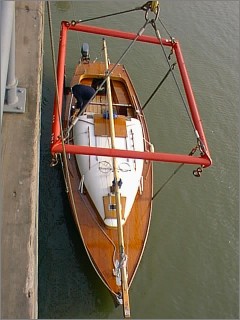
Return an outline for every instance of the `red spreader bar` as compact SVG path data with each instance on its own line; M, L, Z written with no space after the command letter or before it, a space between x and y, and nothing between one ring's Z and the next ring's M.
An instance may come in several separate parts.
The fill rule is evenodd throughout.
M165 162L170 162L190 164L194 164L201 165L205 167L209 166L209 160L207 156L197 157L186 155L165 153L153 152L129 151L131 150L113 149L96 147L82 146L66 144L64 148L66 153L74 154L89 155L106 156L111 157L128 158L139 159L156 161ZM62 143L60 142L54 144L52 148L52 153L62 153L63 151Z
M193 93L179 42L162 38L161 41L164 46L172 47L176 56L184 88L188 102L193 122L200 139L201 143L204 148L204 154L199 157L186 155L154 152L145 152L126 150L103 148L65 144L64 148L67 153L89 155L94 155L127 158L132 158L156 161L195 164L205 167L211 166L212 162L197 106ZM61 26L59 46L57 75L58 89L58 95L59 99L55 96L53 116L52 129L51 151L53 155L57 153L63 152L63 149L60 137L60 125L62 109L62 102L64 82L64 73L66 53L67 35L68 30L97 34L131 40L136 39L136 34L122 31L86 25L80 23L72 24L66 21L62 21ZM159 40L155 37L146 35L142 35L137 38L137 41L160 45Z

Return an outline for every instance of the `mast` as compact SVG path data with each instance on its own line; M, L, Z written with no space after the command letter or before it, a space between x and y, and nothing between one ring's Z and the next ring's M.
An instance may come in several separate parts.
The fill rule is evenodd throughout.
M118 235L119 249L119 253L120 265L122 260L127 256L125 254L124 239L122 221L122 212L120 192L118 184L119 178L117 167L117 161L115 157L113 157L113 166L115 185L115 197L116 205L117 225ZM115 131L113 114L113 110L110 79L108 75L108 57L106 44L106 40L103 38L103 47L105 59L106 73L107 79L106 83L107 87L107 95L109 110L110 131L111 141L111 145L112 149L115 149ZM123 309L125 318L130 318L130 313L129 292L127 277L127 270L126 263L123 263L121 267L121 283L122 289Z

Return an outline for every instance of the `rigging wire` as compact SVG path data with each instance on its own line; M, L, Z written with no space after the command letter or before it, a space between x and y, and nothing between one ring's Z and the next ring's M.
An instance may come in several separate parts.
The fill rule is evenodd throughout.
M72 10L74 19L76 19L77 8L75 6L77 2L78 1L71 1ZM79 45L80 48L81 42L80 38L80 34L78 31L77 34L77 41Z
M91 21L100 19L114 16L126 13L132 12L137 10L141 10L143 8L141 7L138 7L131 9L115 13L113 13L109 14L96 17L92 18L84 19L85 20L80 20L76 21L76 23L80 23L80 22L82 23Z
M55 96L56 98L58 108L57 109L57 114L60 125L60 129L61 135L63 131L61 118L60 114L59 95L57 77L56 65L55 54L54 43L53 36L52 19L51 12L50 1L47 1L48 20L49 26L50 40L52 57L53 69L55 86L56 94ZM64 144L62 140L63 149L64 148Z
M177 173L184 165L184 163L183 163L179 165L169 177L161 186L155 193L152 198L152 200L154 200L158 194L162 191L165 186L171 181L175 174L177 174Z
M155 193L152 198L153 201L155 198L164 188L172 179L180 170L184 165L184 163L181 163L173 172L168 178ZM197 146L190 151L188 155L191 156L199 149L198 143ZM193 175L197 176L201 176L200 175L196 175L201 173L200 169L199 167L196 171L196 174Z
M61 140L62 144L63 152L62 151L63 157L64 166L65 168L66 178L65 182L67 182L66 185L69 195L73 210L75 217L77 214L77 212L75 203L73 195L73 191L70 182L70 175L67 164L67 158L66 154L65 143L63 139L63 131L61 118L60 111L59 97L58 86L57 78L56 65L55 57L54 42L53 36L52 19L51 12L50 1L47 1L48 21L49 25L50 37L52 56L52 59L54 75L55 84L56 96L58 108L57 110L60 127ZM81 235L81 231L78 219L76 219L78 228Z
M182 100L184 106L189 119L192 126L194 130L195 135L196 133L196 129L194 125L193 121L189 112L186 102L184 98L177 80L175 75L172 69L171 68L171 66L165 50L163 45L161 36L159 31L156 26L156 24L154 20L151 20L151 23L158 39L159 39L162 50L168 65L171 70L171 72L172 75L177 88L180 96ZM172 41L174 42L174 38ZM196 137L199 138L199 136Z
M158 18L158 22L159 21L166 32L172 41L173 40L175 39L171 36L171 34L170 33L165 26L161 20L159 16Z
M66 154L65 145L64 141L62 138L63 152L63 160L60 154L65 183L67 190L66 190L69 194L70 196L73 209L75 216L77 212L72 189L70 182L69 184L70 179L69 170L68 170ZM54 44L52 28L52 23L51 10L49 1L47 1L48 16L50 35L51 48L52 52L52 57L54 73L55 86L56 92L56 97L58 106L59 108L59 101L58 86L57 79L56 66L55 55ZM116 252L116 248L115 244L103 229L97 220L94 216L91 210L90 211L93 218L112 245L114 249L113 256L113 266L114 264ZM63 137L63 133L62 122L60 118L60 113L58 108L58 114L60 126L61 137ZM78 219L76 219L79 231L81 233L80 225L79 224ZM83 198L84 201L87 207L87 205L85 199Z
M78 115L77 113L76 117L72 123L69 127L66 133L65 139L67 138L70 132L75 125L78 121L78 117L82 115L85 111L89 103L95 98L97 94L101 89L106 82L107 80L116 68L117 66L125 56L130 50L133 45L137 40L143 33L147 25L147 24L151 21L147 20L137 33L135 38L134 38L126 49L114 65L110 71L109 69L106 73L106 77L105 78L100 85L98 89L99 90L96 90L94 94L81 111L79 109Z
M177 63L173 63L170 67L169 69L163 78L153 92L143 106L142 109L143 110L147 105L156 93L157 91L166 79L170 73L174 68L176 64Z
M146 15L150 9L153 13L154 11L157 17L158 16L160 11L160 9L158 1L147 1L145 4L139 7L134 8L118 12L108 14L96 17L80 20L75 21L76 23L80 23L87 22L104 18L114 16L131 12L141 10L146 11Z
M201 142L198 133L197 133L192 119L189 112L187 105L180 88L174 73L173 70L176 63L170 65L170 56L173 52L173 47L171 52L168 57L164 48L159 30L157 28L156 24L156 20L158 20L170 38L173 44L174 43L174 39L168 31L159 17L159 9L156 13L155 19L148 19L148 13L150 9L152 10L150 2L148 2L141 7L113 14L105 15L100 17L96 17L91 19L82 20L81 22L87 22L85 21L95 20L99 18L103 18L119 14L130 12L141 9L146 11L145 17L145 21L144 26L140 29L135 38L130 44L128 48L127 48L111 70L108 70L107 76L101 84L99 90L102 87L116 67L124 57L136 41L139 36L142 35L147 25L147 24L151 23L156 35L160 42L161 47L166 60L169 67L168 71L164 77L145 103L142 108L143 109L145 108L170 73L172 73L173 78L184 106L189 119L192 126L197 139L201 147ZM184 164L180 164L177 169L173 172L167 180L155 194L152 199L153 200L157 195L168 183L178 171L182 168ZM85 107L79 115L81 115L85 111ZM95 96L93 96L88 103L92 100ZM71 129L67 132L69 133ZM199 174L199 172L196 173Z
M190 122L193 128L195 136L196 136L200 151L202 154L206 153L205 145L204 144L200 137L198 132L195 127L193 120L190 114L189 109L185 100L182 93L176 78L174 73L172 69L171 71L172 75L177 88L180 96L181 98ZM156 35L160 42L162 50L164 54L166 60L169 67L170 69L170 61L169 63L170 56L173 52L173 48L172 46L172 50L168 57L167 58L166 52L164 48L159 30L157 29L155 20L151 20L151 23L155 31ZM172 41L173 44L175 40L173 37L171 37Z
M187 107L187 104L184 98L179 85L176 78L172 67L169 62L169 59L163 46L160 33L156 26L156 20L158 20L170 38L173 43L174 43L174 39L169 32L159 17L159 13L160 11L159 9L155 17L156 18L151 20L147 19L147 14L149 10L154 11L153 5L152 1L148 1L143 5L142 6L127 10L109 14L87 19L81 20L76 21L76 23L82 23L100 19L109 17L123 14L139 10L143 10L147 12L146 13L145 17L146 21L145 25L142 29L144 30L140 30L138 34L140 35L144 32L145 26L149 23L151 23L155 31L156 35L159 40L165 57L169 67L169 69L172 74L175 83L181 98L187 114L193 128L194 132L197 136L197 140L199 138L198 134L196 134L196 130L194 124ZM137 36L132 42L131 44L119 59L115 65L119 63L129 50L132 45L134 44L137 39ZM147 104L156 92L160 86L160 84L148 100L144 105L143 108L145 108ZM113 67L113 68L106 77L101 85L102 87L107 80L107 77L114 71L115 67ZM84 110L78 115L80 115L86 110ZM90 102L94 97L89 101Z
M202 143L198 134L196 130L195 126L188 109L184 98L177 80L175 76L174 71L173 65L170 65L169 59L173 51L172 51L168 57L164 48L159 30L157 29L155 20L152 20L151 23L155 31L156 35L160 42L161 47L166 60L169 67L169 69L167 73L158 86L154 91L143 107L145 108L147 104L159 88L170 72L171 72L172 75L177 88L181 98L187 114L194 131L195 134L197 138L197 145L188 155L192 155L197 151L195 150L200 149L201 152L202 144ZM184 165L184 162L177 167L169 177L155 193L152 198L152 201L157 196L172 179L180 170ZM158 19L171 39L172 43L174 43L174 39L167 30L161 21L159 17ZM193 171L194 176L195 176L199 177L203 169L199 168L197 170Z
M73 126L77 123L79 115L84 113L88 104L94 99L98 92L103 86L115 69L116 67L125 56L133 45L137 40L140 35L142 35L146 27L149 22L151 24L159 41L164 55L168 65L169 69L167 73L153 92L149 98L145 103L142 108L143 110L149 102L167 77L170 72L171 72L175 83L192 126L194 130L195 135L197 135L197 139L200 144L198 146L199 150L202 145L202 143L196 130L188 109L187 104L184 98L173 70L176 63L170 65L169 59L172 52L170 53L168 57L164 48L159 30L157 28L156 24L156 20L158 20L170 38L173 44L174 43L174 39L168 31L159 17L159 9L156 13L155 19L151 20L147 18L149 10L154 11L152 6L152 2L148 1L147 3L142 6L127 10L109 14L87 19L75 21L73 22L80 23L86 22L118 15L140 10L146 11L145 20L144 26L140 29L136 36L127 48L120 57L111 70L106 71L106 77L100 85L99 89L95 93L93 97L88 101L84 109L78 114L73 122L68 129L67 134L67 138ZM153 200L157 195L181 168L185 164L181 163L178 167L171 175L167 180L155 194L152 199ZM54 70L57 98L57 103L59 98L58 95L56 75L56 66ZM47 1L49 14L49 20L51 20L50 11L50 6L49 1ZM66 157L64 142L66 135L64 140L62 138L63 148ZM53 55L53 64L56 65L55 61L54 54ZM61 128L61 135L63 138L62 129L62 125ZM52 42L52 34L51 37L51 44ZM69 175L69 171L67 174ZM53 52L55 51L52 49Z

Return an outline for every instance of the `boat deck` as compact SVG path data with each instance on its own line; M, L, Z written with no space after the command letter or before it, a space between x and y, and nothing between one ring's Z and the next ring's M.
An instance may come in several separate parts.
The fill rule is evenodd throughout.
M70 173L70 182L73 194L73 198L69 197L73 209L73 213L76 224L83 240L84 245L92 263L100 277L112 293L116 295L122 290L117 282L113 271L115 267L114 262L120 259L117 228L108 228L99 215L85 187L78 169L76 156L68 156L67 166ZM143 164L141 185L139 187L130 213L123 227L126 254L127 256L128 284L131 285L133 279L142 256L145 246L149 229L151 217L152 195L152 162L145 160ZM118 115L115 120L115 126L116 136L126 137L126 119L133 117L137 119L141 122L144 140L143 143L145 151L150 151L149 144L145 141L149 141L149 136L145 119L140 108L141 107L130 79L124 67L119 65L115 69L111 76L111 87L114 112ZM105 93L104 92L97 95L93 101L87 106L86 113L92 113L94 117L95 131L95 136L109 136L109 125L102 115L108 107ZM92 85L94 79L104 77L105 72L103 63L81 64L77 66L71 85L72 86L78 83L88 85ZM102 199L105 207L109 205L107 197ZM69 112L70 111L66 110L64 119L66 124ZM125 200L123 196L121 200L123 209L125 205ZM109 216L113 215L113 211L105 210ZM78 186L82 185L82 192ZM70 95L67 100L70 101ZM81 208L77 210L74 208Z

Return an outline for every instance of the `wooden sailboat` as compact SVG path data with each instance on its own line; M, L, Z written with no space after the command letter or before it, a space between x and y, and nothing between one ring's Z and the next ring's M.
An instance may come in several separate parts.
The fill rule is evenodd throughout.
M70 174L70 182L74 199L70 199L72 206L78 208L74 211L74 217L88 254L93 265L100 277L119 302L123 301L127 304L127 297L123 299L123 295L127 296L128 289L132 282L141 258L146 242L150 222L152 205L152 162L147 160L87 155L76 155L67 158L67 169ZM150 151L149 135L144 115L141 110L139 101L128 74L122 65L118 65L109 77L105 78L107 71L115 66L108 63L105 39L104 41L105 62L91 62L85 58L77 65L71 86L78 84L90 86L95 86L96 94L83 113L78 117L71 134L68 138L73 145L99 147L103 147L113 149L117 148L125 150ZM71 107L77 103L70 93L67 102L67 107L65 113L65 128L71 123ZM107 79L99 92L95 84L100 84Z
M211 164L211 160L201 122L181 52L179 42L160 39L163 44L172 48L176 55L198 140L198 147L200 151L200 156L172 154L154 152L151 144L145 117L133 85L127 72L123 65L109 63L105 39L103 41L104 61L90 61L87 43L82 48L82 57L76 67L71 86L78 84L95 88L95 93L80 112L73 108L77 102L71 91L67 94L65 106L63 102L63 92L65 68L67 31L72 30L92 33L128 39L134 39L134 34L62 21L58 60L57 83L57 91L54 105L51 150L54 164L60 153L63 164L63 171L75 222L90 260L97 273L119 304L123 304L124 316L130 318L129 290L140 262L146 243L151 219L153 188L152 161L161 161L201 165L197 173ZM138 41L159 44L158 39L150 36L139 35Z

